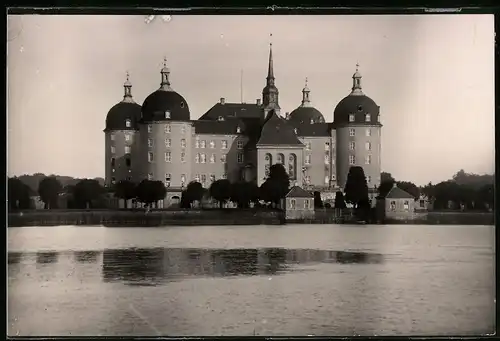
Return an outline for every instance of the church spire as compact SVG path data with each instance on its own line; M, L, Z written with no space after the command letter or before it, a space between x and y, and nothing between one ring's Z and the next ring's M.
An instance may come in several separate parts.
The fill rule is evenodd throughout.
M129 74L127 71L126 76L126 80L124 84L124 95L123 102L135 103L132 97L131 88L132 88L132 84L129 79Z
M270 42L269 58L268 67L268 74L266 78L266 85L262 92L262 102L266 112L273 109L279 113L280 108L278 102L278 98L279 92L275 85L274 69L273 65L272 42ZM269 35L272 37L272 34Z
M311 106L310 97L309 98L310 91L308 87L308 79L306 76L305 82L305 86L302 91L303 95L303 97L301 107L309 107Z
M351 95L363 95L361 84L361 79L362 77L359 71L359 63L357 63L356 66L356 71L353 75L352 77L353 79L353 83Z
M162 79L161 83L160 90L171 91L172 91L170 84L169 78L170 72L169 68L167 66L167 60L165 56L164 58L163 67L161 71Z
M272 46L272 42L270 42L269 58L268 69L268 74L267 78L268 84L270 84L272 80L272 84L274 84L274 74L273 61ZM271 36L272 38L272 33Z

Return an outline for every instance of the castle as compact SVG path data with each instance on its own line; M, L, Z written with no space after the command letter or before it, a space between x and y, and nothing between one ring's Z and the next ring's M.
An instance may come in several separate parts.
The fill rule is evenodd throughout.
M307 189L331 192L344 188L350 166L357 165L363 167L369 188L374 190L379 186L381 169L381 138L380 107L362 91L361 76L357 65L350 94L340 101L334 110L334 122L326 122L322 114L312 105L307 80L302 92L302 103L298 108L282 117L279 102L279 92L275 82L272 47L270 43L267 80L262 92L262 99L253 104L243 103L229 103L223 98L197 120L191 120L191 115L187 101L171 87L166 60L161 71L161 87L149 95L141 106L134 101L131 90L132 86L128 78L124 84L124 99L111 108L107 114L105 131L105 182L108 187L119 180L129 180L137 183L145 179L163 181L167 188L166 203L179 199L182 191L190 181L197 181L207 188L217 179L255 181L259 186L266 180L271 164L282 163L288 172L292 183Z

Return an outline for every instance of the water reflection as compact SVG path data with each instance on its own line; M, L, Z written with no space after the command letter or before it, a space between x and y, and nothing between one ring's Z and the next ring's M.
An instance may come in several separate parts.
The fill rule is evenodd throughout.
M39 264L48 264L55 263L57 262L59 253L57 252L53 252L49 251L51 252L37 252L36 257L36 263Z
M382 263L383 255L371 253L324 250L272 248L254 249L169 249L157 248L155 249L111 249L103 251L102 277L105 282L122 282L133 285L156 285L185 277L202 276L220 277L237 276L277 275L296 270L300 270L299 266L315 263Z
M12 264L11 265L20 263L22 259L23 254L20 252L9 252L8 255L8 264Z

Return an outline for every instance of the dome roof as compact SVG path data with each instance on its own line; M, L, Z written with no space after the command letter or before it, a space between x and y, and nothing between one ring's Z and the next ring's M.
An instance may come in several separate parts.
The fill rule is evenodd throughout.
M106 118L106 124L105 131L118 130L137 130L138 128L137 123L141 116L141 106L134 102L128 102L122 101L113 106L109 111ZM130 127L127 127L126 121L129 120L131 121Z
M380 111L380 108L372 99L365 95L360 95L350 94L340 101L337 105L334 111L334 122L336 125L341 124L353 123L372 124L380 124L378 119ZM350 114L355 114L354 122L350 122L349 117ZM370 114L370 121L366 122L366 114Z
M289 121L293 124L311 124L311 119L313 123L324 123L325 121L324 117L321 112L313 107L306 107L300 106L291 112L289 116Z
M170 90L165 90L161 88L149 95L144 101L142 108L142 121L167 121L171 120L178 121L190 121L190 113L187 102L181 95L174 91ZM170 118L167 118L166 111L170 112Z

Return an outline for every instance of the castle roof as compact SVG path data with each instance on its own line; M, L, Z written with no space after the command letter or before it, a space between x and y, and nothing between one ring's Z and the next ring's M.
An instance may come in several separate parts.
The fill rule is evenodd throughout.
M293 186L290 190L286 195L285 197L288 198L314 198L314 195L308 191L305 190L298 186Z

